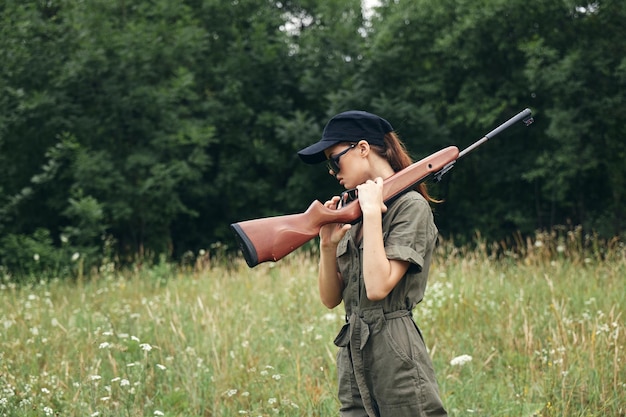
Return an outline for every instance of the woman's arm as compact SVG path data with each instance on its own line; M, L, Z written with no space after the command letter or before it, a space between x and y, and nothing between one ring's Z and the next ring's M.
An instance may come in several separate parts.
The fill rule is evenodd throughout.
M369 180L364 184L359 186L359 200L363 214L363 272L364 282L368 299L375 301L384 299L393 289L405 274L409 267L409 261L389 260L386 255L383 238L382 223L382 214L387 209L382 200L382 189L383 181L380 177L373 181Z
M351 227L349 224L344 225L340 224L329 224L321 227L319 235L320 237L320 259L318 277L318 282L320 298L322 302L327 308L331 309L340 304L342 300L343 282L341 275L338 271L336 256L337 246L339 242ZM335 196L324 204L329 208L335 208L340 197Z

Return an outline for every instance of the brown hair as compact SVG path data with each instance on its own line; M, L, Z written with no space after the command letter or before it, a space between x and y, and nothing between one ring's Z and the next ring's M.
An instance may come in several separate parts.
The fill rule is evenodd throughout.
M373 150L378 154L389 162L394 172L398 172L412 164L413 162L404 144L395 132L392 131L385 134L384 139L385 146L383 147L376 145L370 145ZM425 183L421 181L415 188L427 201L437 203L441 201L430 196Z

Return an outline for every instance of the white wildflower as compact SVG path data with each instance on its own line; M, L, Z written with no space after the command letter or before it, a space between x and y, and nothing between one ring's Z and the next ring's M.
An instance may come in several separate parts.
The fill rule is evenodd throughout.
M165 370L167 369L166 366L165 366L161 364L156 364L156 367L160 369L161 370Z
M36 253L33 256L34 261L38 262L40 259L40 255Z
M450 365L453 366L461 366L467 363L472 361L472 357L470 355L464 354L465 355L458 356L454 358L450 361Z
M111 344L107 342L104 342L99 345L99 349L106 349L110 347L111 345Z
M165 415L164 412L163 412L159 410L155 410L154 412L154 416L163 416Z
M76 252L72 255L71 260L75 262L76 261L80 258L80 253Z
M152 350L152 346L151 345L147 343L142 343L144 344L140 344L141 349L145 351L150 351Z
M272 405L277 403L277 399L275 398L269 398L268 400L268 404Z
M120 382L120 386L130 386L130 381L126 379L122 379Z
M338 316L336 314L332 313L326 313L323 317L323 318L325 321L329 321L331 322L337 320Z

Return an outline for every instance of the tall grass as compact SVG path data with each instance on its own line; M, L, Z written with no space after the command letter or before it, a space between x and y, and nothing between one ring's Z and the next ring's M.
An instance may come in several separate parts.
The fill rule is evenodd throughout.
M0 416L336 416L335 348L331 341L342 324L343 308L328 311L318 302L315 259L300 251L275 264L263 264L251 270L241 260L227 261L201 258L196 266L183 269L165 264L123 273L111 268L86 281L54 280L27 286L14 285L6 276L0 287ZM519 242L524 250L509 253L504 244L461 250L446 242L439 247L424 302L417 306L413 316L423 330L437 372L444 401L452 416L626 416L626 330L623 314L626 303L626 249L618 243L584 250L576 236L546 234L527 242Z

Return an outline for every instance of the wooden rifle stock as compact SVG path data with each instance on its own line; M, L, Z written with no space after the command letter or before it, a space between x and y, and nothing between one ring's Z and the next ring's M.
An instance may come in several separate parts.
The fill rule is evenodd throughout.
M320 201L315 200L304 213L276 216L239 222L229 225L235 234L239 246L249 267L253 267L263 262L270 261L277 261L317 236L322 226L331 223L354 223L359 220L362 214L359 204L348 204L336 210L325 207ZM384 180L383 187L383 201L388 202L444 168L455 161L459 155L458 147L450 146L439 151L413 164Z

